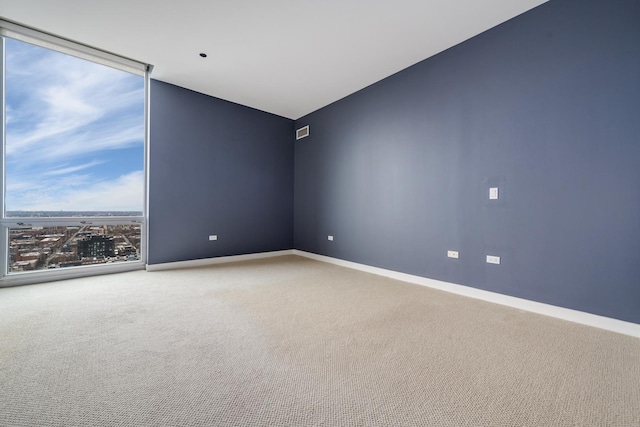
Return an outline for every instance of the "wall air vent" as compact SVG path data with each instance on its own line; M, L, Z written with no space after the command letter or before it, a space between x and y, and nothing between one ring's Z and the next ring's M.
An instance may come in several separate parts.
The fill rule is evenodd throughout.
M309 136L310 131L309 130L309 125L305 126L296 130L296 140L302 139L303 138Z

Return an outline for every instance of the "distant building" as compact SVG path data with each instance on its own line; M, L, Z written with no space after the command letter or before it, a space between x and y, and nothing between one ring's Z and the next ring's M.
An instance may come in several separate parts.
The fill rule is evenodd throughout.
M83 265L81 261L77 261L78 260L74 261L62 262L59 264L60 268L71 267L79 266Z
M102 258L115 256L115 242L113 237L100 234L94 234L92 235L88 235L83 237L77 241L77 254L79 258Z
M37 263L37 260L32 260L28 261L20 261L14 262L11 264L10 271L12 272L16 272L34 270Z
M43 259L44 255L43 253L35 251L31 252L26 252L18 254L15 258L16 261L24 261L41 260Z
M125 245L127 246L122 246L118 248L118 255L121 256L125 256L127 257L131 255L136 255L137 252L135 247L134 247L130 245Z
M63 236L62 235L58 236L54 236L48 235L50 236L45 237L39 241L39 246L42 247L58 247L63 242L62 238Z

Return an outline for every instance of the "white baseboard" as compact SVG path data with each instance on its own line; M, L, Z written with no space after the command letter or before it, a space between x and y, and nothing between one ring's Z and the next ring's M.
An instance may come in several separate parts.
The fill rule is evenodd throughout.
M461 285L361 264L298 250L282 250L277 251L203 259L146 265L146 271L157 271L196 267L290 255L296 255L328 263L428 287L481 300L499 304L564 320L640 338L640 324L633 323L557 306L537 302Z
M575 310L532 301L465 286L389 270L302 251L293 249L292 254L312 259L374 274L398 280L425 286L436 289L473 298L565 320L640 338L640 324L633 323Z
M197 267L234 262L251 260L275 257L287 255L291 255L295 252L292 250L282 250L280 251L264 252L260 253L237 255L184 261L172 262L157 264L146 264L146 271L157 271Z

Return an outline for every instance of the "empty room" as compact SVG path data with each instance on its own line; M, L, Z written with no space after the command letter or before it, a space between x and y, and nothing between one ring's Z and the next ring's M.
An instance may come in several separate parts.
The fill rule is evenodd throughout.
M2 119L0 286L0 426L640 426L640 0L504 0L292 1L156 1L0 0L0 40Z

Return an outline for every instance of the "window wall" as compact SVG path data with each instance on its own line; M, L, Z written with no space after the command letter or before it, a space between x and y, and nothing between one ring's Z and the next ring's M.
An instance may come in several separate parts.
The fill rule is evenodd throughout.
M146 121L147 66L7 23L0 23L2 38L3 163L2 174L2 284L43 281L66 277L142 268L146 258Z

